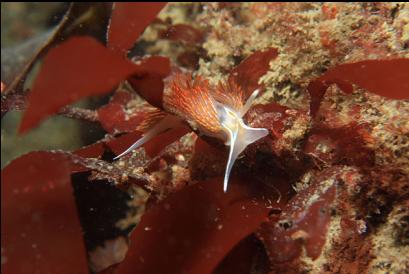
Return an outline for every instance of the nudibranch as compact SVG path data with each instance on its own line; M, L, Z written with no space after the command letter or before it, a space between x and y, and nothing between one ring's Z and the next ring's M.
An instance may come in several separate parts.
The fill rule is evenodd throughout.
M197 75L194 80L190 74L184 74L178 73L168 83L164 91L163 100L163 108L172 115L168 115L144 134L142 138L137 141L125 151L114 159L121 157L139 147L158 134L179 124L181 120L185 121L197 132L201 134L216 138L224 141L225 145L230 147L229 154L224 178L223 191L227 191L228 183L230 174L235 161L241 152L250 144L268 135L268 130L264 128L253 128L246 125L243 120L243 117L249 109L260 91L258 89L253 92L246 101L244 91L233 81L221 82L215 87L211 86L207 80Z

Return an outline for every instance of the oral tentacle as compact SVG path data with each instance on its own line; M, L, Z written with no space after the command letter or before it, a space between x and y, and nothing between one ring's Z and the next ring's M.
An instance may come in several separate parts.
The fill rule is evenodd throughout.
M239 114L239 117L243 117L247 112L250 108L254 101L258 95L259 93L259 89L256 89L250 96L247 100L243 107L240 110L238 114Z
M240 123L242 127L244 141L247 145L251 144L268 135L269 133L269 131L265 128L253 128L248 126L243 123L243 121L240 121Z

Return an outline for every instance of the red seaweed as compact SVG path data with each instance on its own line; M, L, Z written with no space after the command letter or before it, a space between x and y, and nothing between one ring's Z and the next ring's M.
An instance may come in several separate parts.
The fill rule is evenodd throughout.
M58 47L50 51L45 60L41 70L27 99L28 106L23 118L20 128L20 132L25 132L38 124L41 120L50 115L55 113L67 104L73 103L82 98L94 95L101 95L109 92L118 85L120 81L124 80L133 74L136 83L150 88L143 89L147 97L155 95L162 91L163 87L162 79L169 73L169 62L167 58L161 57L154 57L148 58L137 64L133 64L129 61L111 52L93 39L86 37L76 37L71 39ZM50 98L45 105L43 101L44 97ZM57 90L60 96L54 95ZM153 85L146 85L147 82ZM154 80L154 84L150 81Z
M2 272L19 274L30 273L88 273L85 248L82 236L82 231L77 214L77 210L70 179L71 168L68 159L64 154L47 152L32 152L17 159L7 166L1 173L1 190Z
M126 54L128 50L132 47L138 38L149 24L153 22L157 15L167 3L165 2L142 2L136 3L116 2L113 7L110 25L109 25L107 37L107 44L109 48L118 53Z
M272 216L270 222L262 225L258 234L266 247L269 257L273 264L277 264L288 263L292 261L296 262L302 253L302 247L305 247L307 256L314 260L319 256L326 239L326 235L331 214L331 208L336 196L336 187L332 184L328 186L324 184L324 179L323 182L317 181L307 188L296 195L284 208L281 216Z
M317 111L321 101L329 85L335 83L346 93L352 93L353 89L352 84L356 85L378 95L393 99L409 99L409 82L407 74L409 70L409 59L401 58L388 60L369 60L353 63L339 65L329 70L321 76L309 84L308 89L311 97L310 112L313 117Z
M242 239L249 234L266 218L268 211L263 202L254 197L249 196L248 188L249 184L240 183L238 179L234 178L228 193L222 193L222 178L214 178L216 179L201 182L170 195L164 200L155 205L147 211L131 237L131 245L126 259L118 268L118 274L133 273L210 273L230 250Z
M360 132L365 129L365 125L350 124L350 125L338 128L315 127L310 133L308 138L305 143L303 151L322 162L329 165L344 163L349 165L368 166L374 165L374 156L373 151L366 147L365 144L364 138Z
M259 78L265 74L269 70L270 66L269 65L270 61L276 58L278 54L277 49L273 48L269 48L267 49L258 51L254 53L241 62L238 66L234 68L230 74L229 78L233 79L236 83L240 85L245 92L246 95L250 96L255 89L260 88L259 82Z
M136 98L128 92L122 91L117 91L111 98L109 103L99 108L97 112L99 121L104 129L108 132L113 134L120 133L125 133L134 131L138 129L141 124L145 121L152 112L154 110L144 107L136 109L135 108L127 109L127 104Z
M171 72L170 62L168 58L157 56L144 59L140 61L141 65L147 69L134 75L128 79L129 82L135 90L139 94L149 103L155 107L162 108L163 92L164 84L163 79L168 76Z
M55 113L64 106L68 104L73 103L82 98L93 95L101 95L110 92L120 81L124 80L129 76L144 69L139 66L136 66L127 60L109 51L99 43L93 39L88 37L74 37L49 52L45 59L41 70L35 81L32 89L27 97L28 106L23 118L20 128L20 132L25 132L37 125L43 119L50 115ZM44 98L47 98L47 103L44 103Z
M185 67L189 69L194 70L198 69L199 62L200 56L194 51L189 51L187 50L178 55L177 60L177 61L180 66Z
M339 79L359 86L373 93L392 99L409 99L409 81L407 73L409 70L409 59L402 58L387 60L368 60L355 63L339 65L332 69L331 69L318 79L322 81L327 82L335 82Z
M177 41L181 41L188 44L200 44L203 40L203 33L199 30L189 25L183 24L175 24L160 32L160 34L159 34L161 38L166 39Z
M381 47L383 42L366 41L368 32L378 30L379 23L367 24L352 31L355 46L363 48L349 60L362 60L360 53L379 60L367 60L333 66L315 80L298 85L308 84L310 99L300 110L270 102L253 106L243 118L249 126L269 129L270 134L244 151L235 164L228 192L222 193L222 180L228 153L223 143L212 137L192 134L192 129L183 123L153 138L142 146L143 150L114 161L113 157L121 153L144 134L156 122L168 114L162 109L165 83L175 71L181 72L187 69L198 78L199 57L206 63L211 61L202 42L221 32L206 32L184 23L173 24L170 16L164 22L156 17L166 3L114 3L105 46L88 36L69 38L48 52L32 87L26 94L2 94L2 115L11 109L26 110L19 132L26 132L50 115L56 114L98 124L107 134L102 140L71 152L32 152L13 161L2 172L2 271L13 273L89 273L86 252L92 248L85 249L82 229L87 234L87 226L79 222L77 212L84 213L72 186L83 180L99 191L97 182L119 191L129 191L131 186L144 192L144 200L137 207L143 217L131 234L132 225L120 232L131 239L129 253L122 263L108 268L99 273L259 273L299 273L318 262L325 244L329 243L324 256L324 270L330 272L365 272L373 257L371 243L363 234L381 227L393 213L407 191L405 176L397 163L381 163L383 153L400 157L405 151L371 143L385 131L393 137L390 141L397 146L406 132L393 117L380 130L372 123L354 122L368 115L372 120L378 110L376 96L367 96L353 106L348 104L361 94L344 95L360 89L394 100L409 99L409 58L399 58ZM242 88L247 97L256 89L264 90L259 79L267 73L278 52L277 48L265 48L251 54L224 76ZM177 64L172 64L168 57L143 55L126 59L128 51L134 46L148 25L157 22L153 30L161 29L155 39L168 39L183 47L176 55ZM285 14L276 22L285 24L278 32L285 30L295 37L280 49L287 55L294 54L291 47L297 47L296 53L309 54L297 40L302 36L296 11L284 4L258 5L249 7L259 18L274 13ZM330 64L339 63L346 48L334 36L330 24L320 24L317 28L321 40L318 44L333 60L322 58ZM244 32L251 14L238 14L239 4L210 6L199 23L203 25L221 10L223 23L217 26L228 30L230 23L240 18ZM93 110L75 108L68 105L86 97L104 95L112 92L108 103ZM343 11L334 4L323 4L318 16L324 21L337 20ZM365 15L381 13L384 18L398 20L381 4L366 4L361 7ZM150 38L137 44L132 52L158 52ZM227 59L223 67L243 58L241 49L237 49ZM328 233L328 227L340 220L339 236ZM270 259L264 258L265 269L254 269L265 251ZM303 11L312 8L315 4L300 4ZM405 102L401 101L394 109L405 110ZM395 234L402 238L405 230L398 227ZM137 208L133 205L119 213L129 213ZM312 73L320 73L321 66L312 68ZM260 20L259 30L268 27ZM138 94L147 102L141 103Z

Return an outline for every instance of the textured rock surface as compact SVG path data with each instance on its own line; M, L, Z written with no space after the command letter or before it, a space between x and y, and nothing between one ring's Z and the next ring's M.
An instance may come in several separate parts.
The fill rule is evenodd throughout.
M401 75L409 54L409 5L403 3L169 3L130 50L128 57L139 65L156 58L165 61L129 78L114 91L109 102L95 111L95 122L100 124L108 134L97 143L68 156L75 164L71 172L82 172L72 176L91 264L97 271L122 260L127 248L130 259L119 265L117 273L134 273L136 269L175 273L182 271L228 273L409 273L409 159L409 100L393 100L391 94L408 99L405 79L400 83L392 81L394 75ZM175 72L188 72L206 78L213 86L221 80L233 81L248 94L258 87L262 93L243 119L249 126L267 128L269 135L249 146L232 167L232 190L224 194L219 186L223 176L228 152L222 141L201 134L188 126L175 128L153 138L142 147L116 161L112 161L159 119L168 113L148 106L142 97L162 108L164 90ZM129 235L136 246L123 241ZM165 56L143 59L146 54Z
M309 82L336 65L371 59L389 59L399 57L409 57L408 42L408 3L365 3L337 4L300 3L296 4L262 3L229 4L208 3L199 8L183 6L192 13L185 13L183 23L191 24L196 11L200 10L194 25L207 31L203 47L205 54L199 59L199 68L196 73L208 77L213 83L226 78L232 68L256 51L271 47L278 48L278 57L270 62L270 68L258 81L265 86L265 92L257 101L260 105L252 109L246 117L252 126L270 128L272 139L246 151L247 157L240 163L242 169L265 170L272 165L294 175L291 182L297 193L280 216L272 216L271 221L262 226L258 234L264 245L270 260L270 272L275 273L386 273L404 273L409 271L408 244L408 213L406 209L409 197L409 164L407 156L409 137L409 101L389 100L354 86L352 94L346 95L339 86L333 85L328 88L316 117L312 120L308 115L310 98L306 90ZM218 169L206 169L206 162L215 164L215 158L200 156L194 157L193 174L200 170L209 176ZM262 167L253 154L262 151L269 156ZM170 51L176 45L166 41ZM286 107L274 106L276 102Z

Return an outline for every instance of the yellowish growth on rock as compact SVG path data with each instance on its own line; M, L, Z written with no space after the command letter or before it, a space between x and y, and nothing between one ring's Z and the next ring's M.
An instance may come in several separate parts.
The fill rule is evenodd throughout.
M396 207L390 214L387 220L371 238L373 245L373 251L374 259L371 263L369 269L369 273L379 274L388 273L409 273L409 261L407 255L409 252L409 245L405 245L399 244L395 241L396 231L395 221L400 211L404 211L408 214L407 206L402 205L401 207Z

